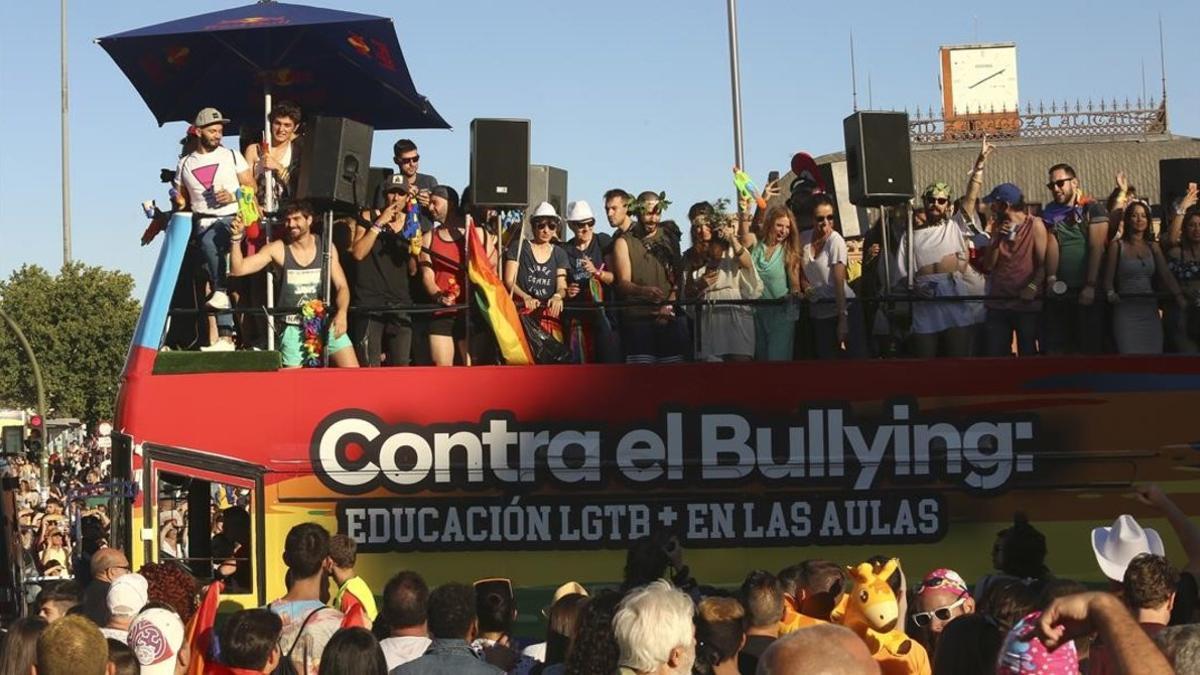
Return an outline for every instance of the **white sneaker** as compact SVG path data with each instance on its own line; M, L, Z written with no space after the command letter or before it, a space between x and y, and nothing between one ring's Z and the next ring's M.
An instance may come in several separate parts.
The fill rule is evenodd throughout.
M215 291L207 302L206 306L213 309L224 310L230 308L230 302L227 293L223 291Z
M230 352L235 351L236 347L232 339L226 338L220 338L215 343L200 348L200 351L205 352Z

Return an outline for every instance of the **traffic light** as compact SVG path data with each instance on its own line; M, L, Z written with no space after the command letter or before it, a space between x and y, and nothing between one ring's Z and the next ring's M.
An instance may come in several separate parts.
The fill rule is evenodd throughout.
M32 456L40 456L44 446L44 419L39 415L32 415L29 420L27 425L28 429L28 436L26 442L26 448Z

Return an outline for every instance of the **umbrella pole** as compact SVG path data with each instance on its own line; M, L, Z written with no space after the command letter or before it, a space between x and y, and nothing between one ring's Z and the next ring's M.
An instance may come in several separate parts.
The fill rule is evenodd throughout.
M278 209L275 203L274 190L274 175L268 171L265 176L264 215L263 219L264 239L266 243L270 243L272 225ZM272 107L272 98L269 88L264 93L264 149L269 152L270 144L270 114ZM275 334L274 315L269 312L266 314L267 332L267 349L273 351L275 347ZM268 265L267 272L266 304L269 309L274 307L274 294L273 271Z

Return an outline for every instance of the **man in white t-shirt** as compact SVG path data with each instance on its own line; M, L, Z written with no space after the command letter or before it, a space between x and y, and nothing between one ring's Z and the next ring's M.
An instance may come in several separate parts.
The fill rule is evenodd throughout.
M241 154L222 145L223 127L229 121L216 108L205 108L198 113L193 125L199 141L195 151L181 158L176 171L175 186L180 195L177 207L186 208L188 204L193 214L193 233L207 269L211 290L207 305L214 309L228 309L230 304L226 289L226 256L230 247L230 225L238 209L236 192L241 185L253 187L254 179L249 166ZM232 314L217 314L219 339L207 349L214 351L231 351L234 347L232 339L233 325Z

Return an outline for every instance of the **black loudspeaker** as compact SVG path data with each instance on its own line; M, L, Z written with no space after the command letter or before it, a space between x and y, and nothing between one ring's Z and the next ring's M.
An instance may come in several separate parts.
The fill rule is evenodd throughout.
M336 205L357 207L368 203L372 196L368 190L373 127L346 118L322 116L316 116L307 121L300 161L300 174L297 185L297 196L323 206Z
M550 203L559 215L565 217L565 211L567 204L567 170L547 165L530 165L529 173L528 204L530 208L543 201Z
M844 119L844 132L850 203L862 206L874 206L898 203L909 200L914 192L908 117L907 113L891 112L869 112L859 111Z
M383 186L389 181L390 177L394 174L395 170L389 167L371 167L369 171L367 194L372 197L380 192Z
M470 180L474 202L481 206L525 208L529 203L530 127L530 120L493 119L474 119L471 124Z
M1200 183L1200 158L1181 158L1177 159L1160 159L1159 164L1159 174L1160 186L1159 201L1168 217L1172 212L1175 202L1186 194L1188 183L1193 182Z

